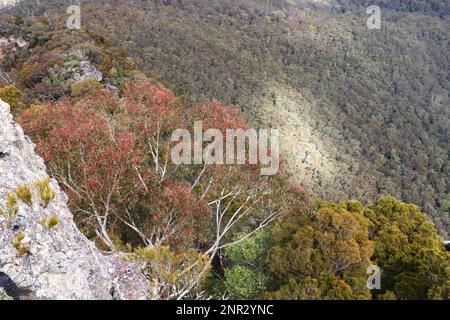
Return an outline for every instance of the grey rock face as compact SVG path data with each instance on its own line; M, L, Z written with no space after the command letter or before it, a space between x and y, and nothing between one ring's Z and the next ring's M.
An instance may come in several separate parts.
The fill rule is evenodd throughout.
M50 184L56 195L46 208L40 205L40 198L33 186L34 182L42 180L48 176L43 160L35 154L33 144L24 134L20 126L13 121L8 105L0 100L0 208L5 207L7 195L23 185L31 186L33 193L33 203L31 207L19 200L17 214L9 221L0 215L0 275L4 275L16 290L10 294L17 295L13 298L64 299L145 299L147 295L147 284L144 277L122 259L102 255L94 245L77 229L67 205L67 197L61 190L55 180L51 179ZM21 244L27 247L29 254L20 254L13 243L19 232L25 236ZM39 223L40 219L53 215L58 217L58 224L50 229Z

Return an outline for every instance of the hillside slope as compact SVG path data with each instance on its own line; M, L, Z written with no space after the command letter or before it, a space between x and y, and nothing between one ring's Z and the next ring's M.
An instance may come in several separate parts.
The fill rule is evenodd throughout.
M371 201L387 193L419 205L434 218L437 226L442 232L449 228L449 131L450 125L449 90L450 36L448 3L439 1L374 1L382 7L382 30L369 30L366 26L366 1L217 1L196 0L188 1L118 1L90 1L83 5L82 29L76 41L67 41L64 50L107 40L108 45L123 49L125 55L134 59L136 69L142 70L148 77L165 83L190 104L216 99L239 106L249 120L280 128L283 135L281 147L288 158L290 171L312 194L330 199L356 198ZM66 1L43 1L44 5L34 8L38 15L45 13L50 21L63 13ZM49 45L45 42L35 44L34 53L48 51ZM21 84L25 89L34 87L35 83L26 81ZM51 24L52 28L64 28L61 22ZM50 41L55 41L55 32L49 32ZM122 72L114 65L114 72ZM106 64L100 58L98 65Z
M126 262L119 256L105 256L79 231L67 206L67 196L59 187L55 180L47 180L46 168L43 161L34 151L35 146L23 132L21 127L13 121L9 105L0 100L0 175L0 288L5 287L7 293L17 299L138 299L147 297L147 283L137 271L135 266ZM49 189L54 195L46 205L43 204L43 193L38 193L37 182L47 181ZM25 188L30 191L30 203L26 204L18 189ZM50 225L50 218L54 221Z

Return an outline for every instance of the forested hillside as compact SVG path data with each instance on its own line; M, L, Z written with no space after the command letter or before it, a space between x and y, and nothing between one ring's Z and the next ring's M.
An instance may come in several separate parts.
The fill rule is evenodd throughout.
M0 98L9 104L16 120L36 145L36 151L45 161L49 174L59 182L68 199L77 227L105 253L121 253L129 263L138 262L149 285L150 299L357 299L450 299L450 257L442 242L450 229L449 148L450 108L450 50L449 5L442 1L373 1L383 8L381 30L371 30L366 26L368 1L216 0L105 0L81 1L81 30L70 30L66 25L68 0L25 0L13 8L0 10ZM260 176L261 164L227 165L192 165L171 163L172 133L178 128L194 129L194 121L202 121L204 129L238 129L274 127L280 130L281 166L276 176ZM33 190L51 198L52 190L45 182L23 186L0 201L0 218L14 221L18 206L26 204ZM381 290L367 289L367 267L377 264L383 272ZM20 237L14 243L16 249L27 248ZM30 252L17 249L18 256L27 256Z

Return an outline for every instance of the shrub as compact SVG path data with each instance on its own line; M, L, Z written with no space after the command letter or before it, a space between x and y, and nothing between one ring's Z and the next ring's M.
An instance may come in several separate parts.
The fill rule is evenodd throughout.
M371 295L366 286L366 269L371 263L370 259L373 253L373 244L369 238L369 220L362 215L362 206L354 202L344 203L337 205L330 203L320 202L311 208L311 212L304 217L287 219L275 227L273 231L276 244L270 250L268 260L268 266L273 276L281 286L275 292L271 292L267 297L278 299L370 299Z
M31 207L32 205L32 194L31 190L28 186L24 185L25 186L22 186L17 189L16 190L16 194L19 199L20 200L24 203Z
M0 216L4 217L8 227L10 227L12 220L17 213L18 208L17 207L17 198L14 193L10 193L7 197L6 209L4 210L0 208Z
M59 223L59 219L57 215L52 215L48 217L41 217L38 222L41 225L46 228L50 230L52 229Z
M47 225L49 229L51 229L56 226L59 222L59 218L55 215L53 215L49 217L47 221Z
M225 270L225 279L224 283L226 294L232 299L254 299L258 297L265 289L264 281L262 279L256 272L247 267L241 266L235 266L235 267Z
M152 288L152 294L151 299L180 299L186 296L188 292L198 287L200 283L207 275L210 268L210 262L209 257L192 249L180 253L172 251L168 246L157 246L153 248L142 248L138 249L128 257L130 261L139 262L143 267L143 272L150 281Z
M13 300L5 291L1 286L0 288L0 301L3 300Z
M83 80L73 82L71 86L71 96L74 98L78 98L93 94L99 92L103 87L100 82L97 81L93 79L88 78Z
M374 262L383 270L382 289L379 293L382 299L393 295L401 300L448 299L450 295L450 276L449 255L444 248L442 239L437 233L430 219L417 206L404 203L392 197L384 197L379 200L364 213L372 221L372 228L371 232L375 244L374 251Z

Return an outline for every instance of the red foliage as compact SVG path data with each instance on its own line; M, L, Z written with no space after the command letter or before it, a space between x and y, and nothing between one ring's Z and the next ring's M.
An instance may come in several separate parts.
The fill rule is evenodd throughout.
M127 241L138 238L147 244L168 243L180 249L194 245L201 245L210 234L212 208L207 203L229 192L238 192L239 196L228 207L236 209L249 198L254 198L257 191L268 190L274 186L267 177L260 177L258 166L227 166L223 165L209 166L176 166L170 162L171 134L177 128L192 128L194 121L202 121L204 129L216 128L224 132L228 129L248 128L246 122L238 116L238 110L216 102L186 109L181 106L173 94L160 86L141 82L126 86L122 100L114 93L102 91L77 102L63 101L23 114L20 120L27 134L32 136L37 145L37 150L47 162L52 175L58 178L68 194L77 222L90 234L97 234L108 246L112 247L109 234L114 232ZM256 220L271 210L272 200L265 205L258 204L252 211ZM276 193L283 188L276 187ZM135 236L122 236L131 233ZM228 206L225 200L222 205Z

